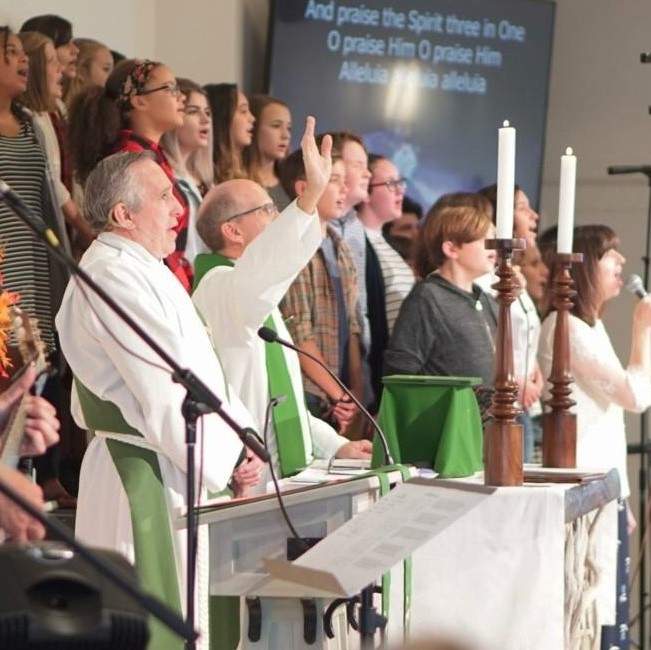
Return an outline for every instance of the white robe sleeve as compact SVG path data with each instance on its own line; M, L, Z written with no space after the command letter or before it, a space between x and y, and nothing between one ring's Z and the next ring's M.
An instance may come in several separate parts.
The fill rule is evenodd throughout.
M249 244L232 269L227 273L219 267L208 272L200 282L192 298L211 328L220 332L219 340L223 341L224 331L234 331L234 338L253 337L266 318L278 304L298 274L315 253L322 240L322 233L318 214L309 215L299 209L295 200Z
M338 434L329 424L322 420L315 417L308 411L307 414L309 419L309 423L313 448L313 454L315 458L322 459L329 459L333 457L341 447L350 440Z
M140 432L149 443L166 456L182 471L186 470L185 428L181 410L185 390L172 380L171 374L162 361L101 301L86 289L85 293L92 305L92 310L72 280L56 320L63 351L78 379L100 398L117 404L126 422ZM117 302L145 328L150 336L183 366L189 367L220 397L224 398L220 369L206 333L188 298L186 309L175 309L147 286L150 280L129 267L112 265L108 274L104 268L100 283ZM206 485L212 490L221 490L226 486L242 447L239 439L215 413L202 417L197 427L198 439L197 449L201 448L200 437L203 431L204 462L203 467ZM227 408L236 420L246 416L246 411L236 399L234 408ZM245 426L251 424L248 418L241 423ZM196 361L204 358L203 365Z
M595 401L605 405L612 402L626 410L637 413L643 412L651 403L651 378L643 372L641 368L631 367L623 368L604 330L604 336L597 339L589 326L575 317L570 316L571 363L573 374ZM602 329L604 325L600 323L595 326Z

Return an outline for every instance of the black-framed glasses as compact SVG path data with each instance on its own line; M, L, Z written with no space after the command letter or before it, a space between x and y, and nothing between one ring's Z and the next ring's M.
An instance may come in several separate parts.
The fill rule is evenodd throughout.
M399 191L397 190L405 191L407 186L407 180L404 178L397 179L392 179L380 182L373 183L369 183L369 189L380 186L384 186L391 191L394 192Z
M165 91L169 92L172 96L178 96L181 92L177 82L168 83L149 89L144 89L137 93L139 95L148 95L157 92L161 91Z
M224 220L225 223L239 217L258 211L262 211L266 213L269 217L274 217L278 215L278 210L274 202L269 202L264 204L241 212L231 216Z

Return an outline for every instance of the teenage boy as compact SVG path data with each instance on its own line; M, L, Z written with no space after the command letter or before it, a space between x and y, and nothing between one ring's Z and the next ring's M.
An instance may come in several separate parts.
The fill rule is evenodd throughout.
M357 312L357 280L355 267L348 247L328 224L341 217L346 209L346 168L341 158L333 157L331 181L317 206L323 229L324 239L319 249L291 286L280 306L288 328L296 344L319 359L361 398L363 390L360 345L360 324ZM318 364L302 355L301 366L305 380L307 406L316 417L333 417L342 432L348 427L353 410L348 397ZM294 152L284 161L280 175L281 183L291 198L300 197L306 186L304 163L300 152Z
M483 385L490 386L493 379L497 312L495 301L473 282L494 268L495 252L484 248L485 238L492 236L493 228L490 216L490 206L486 199L476 194L460 194L452 196L444 196L432 207L423 226L416 259L418 272L423 279L406 298L396 322L385 358L387 374L413 374L481 377Z

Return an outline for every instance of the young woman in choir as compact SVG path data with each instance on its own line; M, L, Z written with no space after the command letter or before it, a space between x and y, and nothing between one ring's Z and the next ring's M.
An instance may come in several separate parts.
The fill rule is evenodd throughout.
M234 84L209 84L203 87L207 94L212 113L213 129L213 158L216 170L216 183L235 178L244 178L248 176L244 163L243 154L245 149L250 146L252 142L255 119L250 110L248 99Z
M21 103L32 112L32 119L39 128L43 136L43 143L51 174L57 203L65 216L69 237L75 248L82 250L86 248L94 237L93 231L83 217L64 182L62 174L62 155L57 134L56 120L57 102L62 96L63 69L60 63L52 40L39 32L21 32L19 36L29 60L29 72L27 89L20 99Z
M70 109L70 143L78 182L83 184L97 162L109 154L121 151L136 151L149 150L154 154L157 162L172 182L175 196L185 208L176 227L177 235L177 250L164 260L185 288L190 291L192 282L192 269L184 254L189 214L188 204L165 153L160 145L162 135L183 125L185 99L170 68L159 62L129 59L119 63L108 78L105 87L94 86L81 91L75 98Z
M83 89L89 86L97 86L104 87L108 78L114 68L113 57L109 48L96 40L85 38L77 38L74 42L78 49L77 66L77 73L75 78L70 81L66 98L66 102L69 107L75 96Z
M618 469L621 499L626 500L630 493L627 469L627 455L624 411L641 413L651 405L651 298L644 298L637 303L633 311L630 353L625 367L619 360L601 317L610 302L619 295L623 285L622 272L625 259L619 251L619 240L613 230L603 225L578 226L574 232L574 252L583 254L583 263L572 266L571 272L577 292L569 319L571 372L574 378L572 392L577 418L577 467L588 469ZM620 506L617 627L603 629L601 648L628 647L628 631L623 639L619 635L621 624L627 631L628 613L625 588L627 577L624 567L628 553L628 535L635 529L635 520L628 504L621 501ZM546 379L551 371L556 313L552 309L543 321L539 353L540 364Z
M542 306L549 281L549 270L544 261L540 249L535 245L525 249L519 257L519 262L520 270L525 279L527 291L535 305L539 314L543 313Z
M183 124L173 131L166 132L161 140L162 146L171 164L180 187L187 199L190 211L185 252L186 257L192 265L197 254L209 251L196 229L196 216L203 197L214 183L214 167L212 159L212 126L211 111L205 91L193 81L179 78L177 82L180 90L185 99Z
M483 386L490 386L493 382L497 309L494 300L474 282L493 269L495 262L495 251L485 250L484 241L493 234L490 202L479 194L459 194L442 196L430 210L423 225L416 253L417 271L422 278L402 303L385 356L385 374L413 374L481 377Z
M255 119L254 126L252 145L244 150L244 157L249 177L263 186L281 211L289 204L290 200L279 181L278 170L279 163L287 156L290 146L292 123L289 107L282 101L267 95L258 94L250 96L250 110Z
M18 194L29 209L53 230L65 248L69 248L64 219L56 200L46 153L42 144L44 137L31 115L17 101L29 90L29 60L19 37L11 32L8 27L0 27L0 177ZM48 349L52 365L57 369L61 368L61 360L58 354L54 326L54 315L58 309L68 278L59 264L50 261L45 246L4 202L0 202L0 235L3 257L0 267L3 277L3 287L19 293L21 307L38 321L42 337ZM47 499L57 499L61 505L73 505L74 501L59 482L57 450L52 457L48 456L46 471L39 473L39 480L42 484ZM58 407L63 407L60 378L56 376L47 381L44 396Z
M578 437L577 444L577 463L578 467L605 468L615 467L619 470L623 496L628 497L629 487L626 466L626 443L624 421L624 410L637 413L645 410L651 403L651 298L645 298L636 304L633 314L631 345L627 366L623 366L617 357L602 319L603 314L609 302L619 295L623 285L622 272L625 259L618 250L619 241L615 233L606 225L577 226L574 238L574 251L584 255L584 262L573 266L572 274L577 292L570 318L571 371L574 378L573 398L576 403ZM542 324L539 359L546 378L550 375L556 314L552 308Z
M77 71L77 64L78 48L73 38L73 27L69 21L57 15L48 14L33 17L27 20L21 27L21 32L38 32L47 36L53 41L59 61L61 65L64 78L64 89L68 87L68 82L75 78Z

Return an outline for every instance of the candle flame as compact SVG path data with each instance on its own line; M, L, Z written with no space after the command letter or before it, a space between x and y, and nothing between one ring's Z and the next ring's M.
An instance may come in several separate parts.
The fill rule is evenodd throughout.
M567 147L565 151L565 155L571 156L572 154L573 156L573 151L572 147Z
M503 123L503 127L506 128L510 127L510 123L509 120L504 120Z

